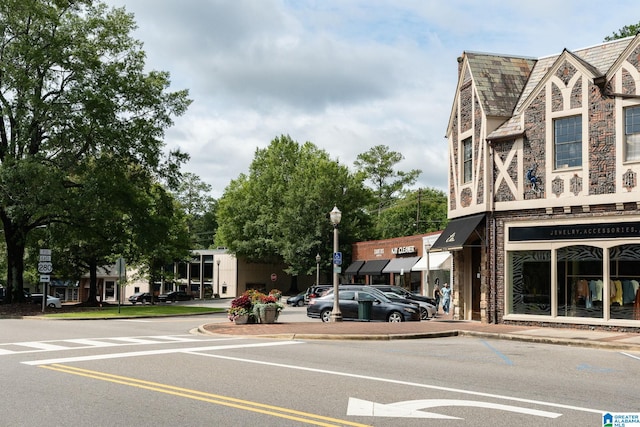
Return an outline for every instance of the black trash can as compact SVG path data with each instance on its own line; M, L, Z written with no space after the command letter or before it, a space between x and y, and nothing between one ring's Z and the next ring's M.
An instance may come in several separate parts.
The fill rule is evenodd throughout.
M373 303L373 299L358 299L358 319L361 321L371 321L371 312Z

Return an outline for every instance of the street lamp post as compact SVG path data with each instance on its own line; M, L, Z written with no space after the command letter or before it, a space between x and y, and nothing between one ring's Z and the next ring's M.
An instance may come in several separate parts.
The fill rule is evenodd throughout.
M316 268L317 266L316 273L316 285L319 285L319 265L321 258L319 254L320 253L318 253L315 258L316 262Z
M219 259L216 260L217 268L217 291L216 293L219 297L220 295L220 285L219 281L220 277L220 266L221 260ZM215 294L214 297L215 299Z
M342 316L339 305L339 294L338 271L339 266L336 262L336 255L339 251L338 244L338 226L341 220L341 212L335 205L333 209L330 213L330 220L334 228L333 237L333 278L334 300L333 308L330 320L333 322L342 322Z

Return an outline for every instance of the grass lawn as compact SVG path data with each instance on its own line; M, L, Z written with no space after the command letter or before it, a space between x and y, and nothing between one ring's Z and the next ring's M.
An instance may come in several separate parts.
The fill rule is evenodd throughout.
M43 316L49 318L107 318L130 317L140 317L178 315L187 315L226 312L225 308L198 307L192 306L166 305L127 306L122 306L119 308L116 306L112 306L100 308L85 308L81 310L65 311L64 307L58 312L49 312Z

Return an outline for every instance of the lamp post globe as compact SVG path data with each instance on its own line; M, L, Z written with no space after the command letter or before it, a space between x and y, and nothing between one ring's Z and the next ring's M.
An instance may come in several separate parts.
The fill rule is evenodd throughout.
M333 308L330 319L331 322L338 322L342 321L342 314L339 305L339 294L338 271L339 266L335 262L336 259L335 254L339 251L338 244L338 226L341 220L341 212L335 205L333 209L330 213L329 216L334 229L333 234L333 251L334 255L333 272L333 289L334 299Z

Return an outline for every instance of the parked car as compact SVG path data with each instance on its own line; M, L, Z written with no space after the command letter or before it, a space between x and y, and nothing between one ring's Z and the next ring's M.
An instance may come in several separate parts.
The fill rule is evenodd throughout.
M287 305L301 307L305 305L305 299L306 291L304 292L298 293L298 294L294 296L290 296L286 301Z
M306 292L305 299L305 303L309 304L308 303L311 298L316 298L322 296L328 290L332 288L332 286L330 285L315 285L310 287L309 287Z
M6 298L6 288L0 287L0 304L4 303ZM31 297L31 295L28 291L24 290L23 291L23 295L24 293L25 300L29 301Z
M152 298L150 293L146 292L139 292L132 295L128 298L129 302L134 305L137 303L150 303L152 302ZM157 302L157 297L153 299Z
M428 320L436 316L436 309L434 305L428 303L423 301L411 300L405 297L400 295L393 292L384 292L384 294L392 300L397 302L412 303L419 307L421 320Z
M47 295L46 298L46 306L50 308L58 308L58 309L62 307L61 300L58 298ZM43 294L33 294L32 293L31 298L34 304L37 304L42 305Z
M339 293L339 305L343 320L355 319L359 319L360 301L370 301L372 302L369 320L376 321L398 322L407 321L420 321L420 317L419 308L414 305L395 302L390 300L382 293L366 286L341 286ZM328 292L327 295L311 299L307 308L307 316L311 318L318 318L325 322L331 321L330 320L334 302L334 296L333 292Z
M385 292L393 292L397 294L405 297L408 299L427 302L435 307L436 303L434 298L429 297L417 294L409 291L404 288L398 286L388 285L372 285L370 286Z
M164 294L158 295L158 300L161 302L168 302L185 301L192 300L193 298L192 294L182 291L174 291Z

